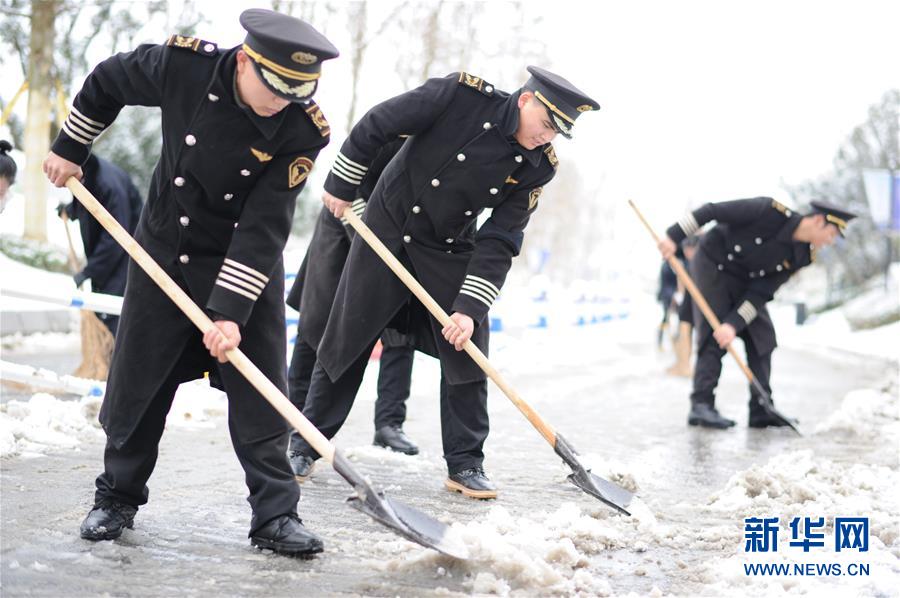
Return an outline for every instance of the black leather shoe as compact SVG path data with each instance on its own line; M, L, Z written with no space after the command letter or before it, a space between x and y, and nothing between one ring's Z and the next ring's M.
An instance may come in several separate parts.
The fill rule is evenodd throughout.
M497 497L497 492L495 484L488 479L481 467L474 467L449 475L445 482L445 486L448 490L462 493L465 496L480 499L493 499Z
M251 536L251 544L261 549L269 549L281 554L303 558L310 558L314 555L323 551L323 542L318 536L308 530L302 525L302 521L294 513L277 517L266 523Z
M133 520L137 511L137 507L110 500L100 500L92 509L81 524L80 531L81 538L94 541L105 540L112 540L120 537L125 527L133 528Z
M296 480L299 482L303 482L307 480L314 470L315 463L315 459L312 458L299 451L290 451L289 456L289 460L291 468Z
M419 451L418 447L408 438L400 426L392 426L388 425L380 428L376 431L373 442L374 445L387 448L393 451L409 455L416 455Z
M783 420L772 415L764 411L760 412L751 412L748 421L748 426L752 428L781 427L787 427L789 424ZM791 422L796 426L799 420L791 418Z
M704 403L692 404L688 419L688 424L692 426L697 426L721 429L726 429L735 425L735 421L724 417L712 406Z

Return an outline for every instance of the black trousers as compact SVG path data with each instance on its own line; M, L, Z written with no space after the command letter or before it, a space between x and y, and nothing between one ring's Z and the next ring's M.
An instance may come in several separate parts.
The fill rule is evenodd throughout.
M158 447L178 384L175 376L171 376L162 386L145 412L132 435L119 450L108 440L104 455L105 470L96 480L95 503L109 498L136 507L147 503L149 495L147 484L158 458ZM286 431L251 443L242 443L234 433L241 423L229 417L229 428L235 453L245 473L245 479L249 492L248 500L252 509L250 535L267 522L275 517L296 512L299 490L286 457L288 438Z
M379 367L378 392L375 404L374 422L376 431L384 426L402 426L406 418L406 402L410 394L412 369L415 349L409 346L383 346ZM293 350L288 376L289 399L295 407L303 411L306 403L313 371L316 361L315 349L298 337ZM298 442L303 438L293 429L290 435L290 451L298 450Z
M444 457L450 473L456 473L465 469L482 465L484 457L483 446L489 432L489 423L487 411L487 380L457 385L452 385L447 382L442 370L440 389L441 421ZM371 350L374 346L375 340L338 379L332 381L319 363L315 366L303 411L304 415L329 439L339 431L349 414L361 383ZM300 437L295 442L292 438L292 448L314 458L319 456L313 448Z
M712 336L708 335L699 348L695 368L691 398L691 403L704 403L714 407L715 399L715 388L717 387L722 367L722 360L728 350L719 348L718 344ZM745 330L739 336L745 344L747 361L749 367L757 379L771 397L770 377L771 373L771 359L772 353L760 354L757 350L750 336ZM751 414L763 411L759 404L759 393L751 383L749 407Z

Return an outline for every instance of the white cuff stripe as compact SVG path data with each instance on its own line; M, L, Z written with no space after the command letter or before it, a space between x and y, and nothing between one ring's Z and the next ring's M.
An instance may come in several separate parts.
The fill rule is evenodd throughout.
M472 290L477 290L482 293L492 301L496 299L497 294L487 288L483 285L476 282L466 280L463 284L461 288L468 288Z
M264 275L256 270L250 267L240 263L228 258L224 259L224 264L226 264L243 271L250 275L255 277L264 284L268 284L269 278Z
M352 179L338 171L333 167L331 171L332 173L354 186L360 186L361 180Z
M97 134L101 133L105 128L91 123L87 121L78 115L74 113L70 113L66 119L78 125L83 129L90 132Z
M693 214L689 213L683 218L679 221L679 225L685 233L685 234L689 236L697 232L699 226Z
M71 109L71 113L76 115L78 117L90 124L100 127L101 129L105 129L107 125L103 123L94 120L87 117L78 110L78 109L73 106Z
M471 275L467 275L466 278L469 281L480 283L487 286L496 295L500 294L500 289L493 284L489 281L483 278L477 276Z
M738 309L737 312L745 321L748 325L756 317L758 312L755 307L752 303L748 301L744 301Z
M343 168L340 164L334 163L332 167L332 172L336 173L346 180L351 180L357 185L361 183L363 177Z
M362 199L358 199L352 203L350 207L355 212L357 216L361 216L365 210L366 206L366 201Z
M80 134L75 132L69 125L68 121L63 123L63 129L67 134L71 138L85 145L91 145L92 140L84 137Z
M339 151L335 160L342 162L349 169L353 170L357 170L364 174L368 171L368 167L362 165L356 162L351 160L344 155Z
M480 287L469 284L464 283L461 288L461 290L465 290L471 293L476 293L481 296L485 298L489 303L493 303L496 297L485 291Z
M99 135L99 133L89 130L82 126L76 121L72 119L67 119L64 124L71 130L75 132L88 139L93 140Z
M231 274L223 270L219 274L217 278L235 284L253 293L257 296L262 292L263 288L257 285L259 283L252 283Z
M477 299L483 303L489 308L491 307L491 303L481 296L473 292L471 292L465 288L460 289L460 294L465 294L473 297Z
M250 277L237 270L234 269L224 265L220 271L219 276L225 274L236 280L242 281L246 285L259 292L261 292L265 285L263 285L256 279Z
M257 297L241 289L221 280L216 280L215 284L233 292L241 295L255 302Z

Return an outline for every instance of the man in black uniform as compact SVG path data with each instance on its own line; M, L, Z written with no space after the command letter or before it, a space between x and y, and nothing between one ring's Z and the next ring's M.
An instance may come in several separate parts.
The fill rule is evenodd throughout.
M659 246L664 258L674 255L678 243L708 222L715 220L718 224L702 237L699 248L690 265L693 280L721 322L721 326L713 331L704 317L695 314L697 330L697 362L695 368L688 424L722 429L732 427L736 422L719 414L714 405L714 393L721 370L721 360L735 336L740 336L745 343L748 365L766 392L770 393L771 354L776 346L775 330L766 308L777 289L795 273L812 262L816 248L831 245L855 215L824 202L811 201L811 212L804 216L767 197L705 204L670 227ZM758 428L787 425L781 420L773 417L760 405L760 396L751 384L748 426Z
M319 349L304 413L329 438L343 425L355 397L371 350L383 328L392 327L414 334L418 349L440 359L442 371L440 389L443 450L449 473L445 486L474 498L496 498L496 488L483 472L483 445L488 433L486 375L461 348L469 338L487 354L489 331L486 317L503 284L514 256L520 251L524 229L537 206L542 187L554 177L557 159L550 141L560 132L569 137L577 116L600 107L563 78L537 67L529 67L532 76L522 89L507 95L482 79L463 72L429 80L420 87L375 106L354 127L340 151L325 184L324 204L338 217L348 207L381 145L401 134L410 137L380 177L363 214L367 224L449 314L454 324L442 328L361 238L354 238ZM310 467L317 453L304 442L300 447ZM476 232L476 219L485 208L492 208L491 215Z
M45 164L45 172L57 187L79 172L95 137L110 125L124 105L149 105L162 107L163 150L135 237L163 269L216 320L216 326L202 335L140 268L131 264L107 391L99 417L108 437L104 458L106 470L96 479L95 505L81 526L81 536L89 540L114 539L133 524L135 512L148 498L147 482L155 464L167 413L178 385L210 371L212 381L226 390L229 401L229 429L236 454L245 472L252 514L249 534L252 544L286 554L306 555L322 551L322 541L303 527L296 513L299 492L286 456L288 435L285 421L225 358L225 351L238 346L283 393L286 389L282 251L289 233L296 199L318 154L329 140L329 128L318 106L309 99L316 89L322 61L338 55L333 45L307 23L269 10L251 9L241 14L241 23L249 33L241 46L221 51L213 42L173 35L165 45L144 45L101 62L86 80Z
M61 217L64 212L68 220L78 220L87 263L84 268L74 275L75 284L79 287L89 278L92 292L123 296L126 284L126 277L129 260L126 252L99 223L77 200L66 204L60 204L58 211ZM133 234L138 222L143 204L140 194L128 174L111 162L91 154L82 166L82 183L129 233ZM98 317L115 337L119 316L97 312Z
M354 232L344 221L337 218L323 205L316 224L308 249L286 300L287 304L301 313L288 375L289 398L298 409L303 410L316 360L316 350L323 334ZM402 334L387 330L382 337L383 347L379 363L378 394L375 406L375 432L374 444L407 454L416 455L419 449L402 430L406 412L405 401L409 397L414 349ZM363 214L366 202L383 170L404 143L404 137L393 140L380 149L357 191L358 196L351 207L358 216ZM302 454L294 447L302 440L297 431L292 431L289 455L293 466L299 458L294 473L302 473L298 480L303 481L310 472L305 470Z

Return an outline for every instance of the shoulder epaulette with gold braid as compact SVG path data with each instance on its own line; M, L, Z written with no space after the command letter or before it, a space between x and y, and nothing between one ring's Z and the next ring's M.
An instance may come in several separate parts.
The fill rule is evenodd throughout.
M485 95L489 97L493 95L494 89L493 85L492 85L481 78L464 72L461 72L459 76L458 82L462 85L475 89Z
M217 48L217 44L198 38L173 34L167 39L166 46L190 50L196 53L207 56L212 56L216 55Z
M556 155L552 144L548 144L544 151L547 156L549 162L554 169L558 168L559 161Z
M313 100L310 100L305 110L305 111L315 125L319 130L321 136L326 138L330 133L330 126L321 109Z

